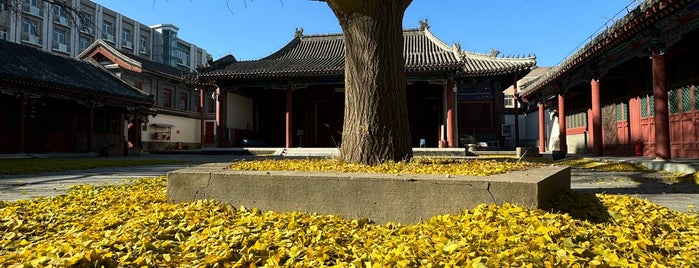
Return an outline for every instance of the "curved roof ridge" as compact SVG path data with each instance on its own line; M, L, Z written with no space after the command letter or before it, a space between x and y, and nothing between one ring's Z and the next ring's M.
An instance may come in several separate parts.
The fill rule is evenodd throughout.
M423 28L419 29L426 37L440 48L446 51L450 51L455 54L454 55L459 61L463 61L463 58L461 54L461 48L460 44L456 43L455 42L453 46L450 46L440 39L433 34L429 29L429 27L421 27Z
M258 60L272 60L280 58L285 55L291 50L297 46L302 41L302 37L300 36L296 36L291 40L284 46L280 49L274 53L260 59Z
M516 62L521 61L525 61L536 60L536 55L532 54L524 56L509 56L505 57L496 55L494 55L492 51L491 54L489 54L467 51L462 51L464 57L471 58L475 58L498 61L514 61ZM494 52L499 53L499 50Z
M103 39L99 38L91 44L79 54L74 57L77 58L84 58L87 54L91 53L91 51L97 47L103 47L109 51L112 54L116 56L120 59L139 68L142 68L141 62L138 61L124 54L120 51L113 47L105 41Z

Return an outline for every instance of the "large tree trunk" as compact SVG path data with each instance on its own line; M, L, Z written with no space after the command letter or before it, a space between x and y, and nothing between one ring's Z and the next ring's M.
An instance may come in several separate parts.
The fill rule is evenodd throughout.
M402 25L404 12L412 0L327 0L328 4L335 14L343 30L346 57L345 70L345 102L341 157L346 162L376 165L389 160L397 161L408 160L412 157L405 88Z

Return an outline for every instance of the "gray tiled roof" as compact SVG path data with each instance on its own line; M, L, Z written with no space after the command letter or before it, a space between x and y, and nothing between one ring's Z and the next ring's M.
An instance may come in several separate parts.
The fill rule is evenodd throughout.
M536 59L534 56L505 58L488 55L469 52L462 52L465 61L464 66L464 72L462 76L491 76L510 74L520 71L529 70L536 66Z
M216 68L211 68L203 72L199 78L206 79L229 78L244 79L325 76L344 76L345 57L344 52L344 40L342 34L312 35L297 34L294 39L281 49L273 54L259 60L233 62L227 65ZM506 59L462 51L458 45L449 46L434 36L425 26L420 29L403 30L405 67L407 73L419 73L452 71L461 75L496 75L513 72L522 69L529 69L536 64L535 57Z
M105 100L124 99L142 104L153 104L152 96L127 84L117 77L101 68L90 63L58 55L28 46L0 40L0 81L26 85L35 90L40 89L52 89L54 95L57 91L66 96L90 96Z
M178 68L151 60L134 54L124 53L116 49L110 44L102 39L98 39L75 57L77 58L83 58L98 47L103 47L113 55L118 58L128 63L138 67L146 71L170 76L174 79L180 79L186 72Z

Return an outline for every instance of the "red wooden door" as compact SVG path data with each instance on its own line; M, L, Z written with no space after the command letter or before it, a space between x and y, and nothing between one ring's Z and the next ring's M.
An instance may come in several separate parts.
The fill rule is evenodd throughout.
M209 144L214 143L214 122L205 122L205 138L204 142L205 144Z

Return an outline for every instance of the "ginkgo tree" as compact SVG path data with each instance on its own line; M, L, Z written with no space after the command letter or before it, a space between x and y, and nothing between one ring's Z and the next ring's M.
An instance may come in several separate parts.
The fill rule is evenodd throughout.
M345 42L345 102L341 158L346 162L376 165L386 161L398 161L407 160L412 157L404 75L402 23L405 11L413 0L320 0L326 2L337 18L342 29Z

